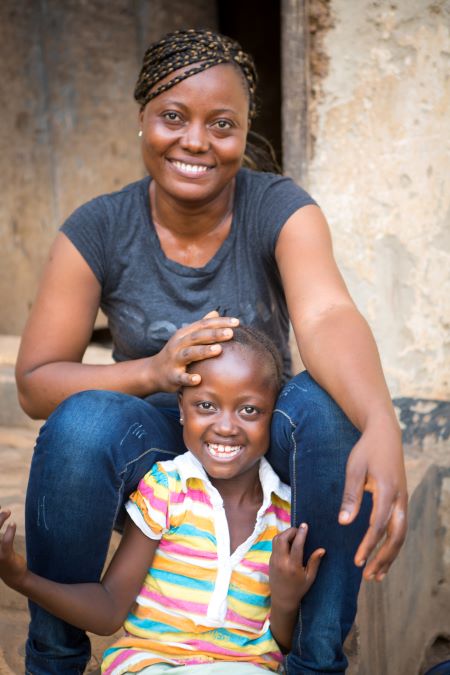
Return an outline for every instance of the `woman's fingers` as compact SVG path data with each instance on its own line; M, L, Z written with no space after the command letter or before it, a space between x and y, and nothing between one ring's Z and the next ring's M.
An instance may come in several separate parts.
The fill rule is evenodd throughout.
M358 513L362 499L366 480L367 467L364 461L352 452L348 460L346 471L346 478L344 488L342 501L339 514L339 524L348 524L352 522Z
M407 495L399 495L390 513L386 529L386 538L374 557L368 564L364 572L364 577L369 580L376 579L378 582L382 580L398 554L405 540L407 528ZM362 557L366 555L364 548L360 556ZM364 539L360 547L364 546ZM356 555L358 556L359 550Z
M397 499L399 495L392 486L376 484L372 490L373 499L373 503L369 527L355 555L355 563L359 566L364 565L375 548L382 538L387 529L392 517ZM376 558L370 563L369 570L373 568ZM391 550L391 545L388 543L388 549ZM392 560L394 559L395 555L393 555Z

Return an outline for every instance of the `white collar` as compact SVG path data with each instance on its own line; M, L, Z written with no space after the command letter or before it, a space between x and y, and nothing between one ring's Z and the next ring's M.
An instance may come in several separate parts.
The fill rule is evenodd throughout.
M271 496L273 492L279 497L285 501L290 502L291 496L291 492L290 487L283 483L274 471L266 459L263 456L260 461L259 471L259 475L263 492L263 503L264 511L271 503ZM196 457L188 450L184 454L176 456L173 460L181 479L183 492L187 492L187 481L191 478L197 478L203 481L209 487L215 489L212 484L202 465Z

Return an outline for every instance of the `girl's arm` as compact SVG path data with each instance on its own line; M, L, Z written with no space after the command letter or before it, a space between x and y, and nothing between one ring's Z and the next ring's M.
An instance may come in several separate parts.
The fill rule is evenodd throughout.
M381 580L398 553L406 535L407 490L400 430L383 374L376 345L367 323L354 305L334 260L328 226L319 208L315 206L306 206L293 214L281 231L276 249L276 257L282 279L290 316L303 362L312 376L335 400L362 434L352 451L347 464L346 480L339 519L341 524L351 523L357 515L364 490L370 491L374 497L370 526L355 556L355 563L362 566L385 533L384 543L364 571L365 578Z
M101 582L96 583L65 584L52 581L39 576L28 570L25 559L14 551L13 544L15 532L15 525L8 525L0 543L0 576L6 584L39 605L52 614L77 627L101 635L111 635L121 626L141 587L147 571L151 564L159 542L148 538L137 528L131 520L127 519L125 530L118 548ZM9 512L0 512L0 529L9 516Z
M303 565L304 547L307 531L307 525L302 523L298 529L292 527L275 536L272 543L272 554L270 559L269 578L271 598L270 627L272 634L283 652L287 652L291 650L292 638L297 620L301 600L315 580L321 559L325 553L325 549L319 548L312 553L305 568Z
M57 405L71 394L90 389L101 389L117 391L143 397L157 391L175 391L182 385L196 385L201 379L194 373L185 373L188 363L217 355L221 350L217 343L232 338L231 326L239 324L237 320L230 317L219 317L217 312L211 312L203 319L177 331L159 354L151 357L108 365L87 365L80 362L90 340L99 305L101 292L100 284L89 266L76 248L64 234L59 233L51 250L36 299L24 332L16 366L16 376L20 403L25 412L33 418L47 418Z

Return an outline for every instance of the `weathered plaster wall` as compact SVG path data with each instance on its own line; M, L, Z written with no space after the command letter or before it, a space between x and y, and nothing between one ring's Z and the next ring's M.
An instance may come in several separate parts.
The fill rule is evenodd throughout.
M206 0L193 0L187 3L182 0L98 0L91 2L80 0L6 0L0 4L0 58L2 65L0 136L0 172L2 179L2 196L0 206L0 333L12 334L21 332L36 291L37 282L51 241L64 218L76 207L93 196L116 188L140 177L143 173L137 136L137 107L133 99L133 87L139 71L141 58L148 43L170 30L190 26L216 26L215 4Z
M402 0L395 2L364 0L332 0L319 2L325 14L326 31L321 34L320 44L323 51L321 81L314 80L313 148L308 170L308 186L327 214L334 236L336 255L351 292L375 333L393 396L450 398L450 349L449 334L450 312L450 67L450 0Z

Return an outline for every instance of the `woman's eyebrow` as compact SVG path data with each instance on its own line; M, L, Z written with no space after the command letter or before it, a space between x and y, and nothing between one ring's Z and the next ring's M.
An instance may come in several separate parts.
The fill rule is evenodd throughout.
M173 106L181 108L185 110L189 110L189 106L182 102L175 99L170 99L165 101L161 101L162 108L166 108L170 106ZM237 111L235 109L227 107L222 107L218 108L215 108L209 111L210 113L217 114L222 114L226 113L231 114L237 114Z

